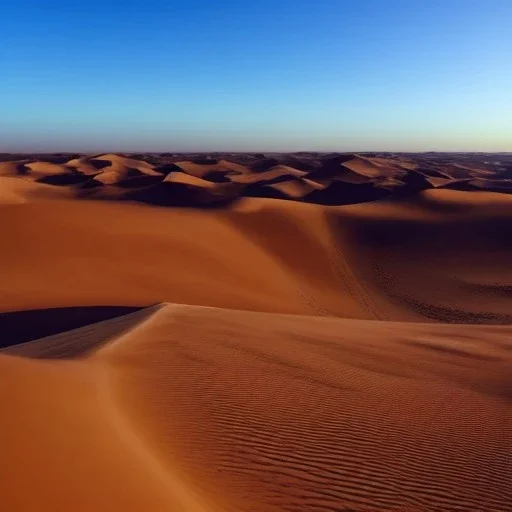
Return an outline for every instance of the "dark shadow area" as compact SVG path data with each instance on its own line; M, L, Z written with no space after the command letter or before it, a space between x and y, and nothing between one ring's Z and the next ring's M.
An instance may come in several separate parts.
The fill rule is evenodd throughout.
M99 170L103 169L112 165L112 162L108 160L104 160L95 158L88 160L88 163L93 166L96 170Z
M203 175L203 179L216 183L228 183L232 180L228 177L228 172L230 171L211 171Z
M437 188L444 189L464 191L477 191L480 189L473 184L471 179L458 179Z
M271 168L276 166L280 163L278 159L272 158L265 158L252 163L251 162L250 169L254 172L262 172L271 169Z
M166 175L172 172L182 172L182 169L178 166L173 163L166 163L168 164L164 164L153 167L155 171L160 173L164 175Z
M90 178L92 178L87 181L80 184L77 188L80 189L93 189L106 186L103 183L90 177Z
M25 176L30 174L30 168L28 167L24 164L20 163L21 164L16 165L16 171L19 176Z
M245 186L243 193L244 197L264 198L289 200L291 198L284 193L278 190L265 186L265 184L256 183Z
M409 171L406 175L401 178L401 184L393 188L392 191L396 198L417 194L424 190L435 188L428 180L425 176L415 171Z
M132 201L136 201L158 206L194 207L206 209L221 208L229 205L239 199L234 190L232 195L218 195L202 188L179 183L167 182L164 181L155 185L129 192L124 195L122 199Z
M95 323L125 315L142 310L144 307L112 306L80 306L73 307L42 309L0 313L0 349L8 347L71 330Z
M361 203L366 202L379 200L389 196L392 192L383 188L377 187L370 183L357 184L335 181L322 190L317 190L306 196L305 201L312 203L331 206Z
M58 174L45 176L37 180L38 183L42 183L46 184L59 186L76 185L82 184L87 182L91 180L91 177L89 176L77 173L67 173L65 174Z
M159 175L155 176L151 175L143 175L141 176L130 177L126 179L118 181L116 184L116 186L124 188L134 188L152 185L159 183L164 179L164 175Z

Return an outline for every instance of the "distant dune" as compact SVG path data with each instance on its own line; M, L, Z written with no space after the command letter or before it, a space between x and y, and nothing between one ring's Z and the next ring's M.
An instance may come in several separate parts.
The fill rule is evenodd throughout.
M512 189L503 169L479 163L439 158L348 154L240 155L233 159L195 155L164 157L107 154L35 160L30 157L0 163L0 220L2 284L0 295L0 394L2 400L0 486L1 511L314 511L391 512L512 511Z
M221 159L195 157L190 160L180 160L178 156L169 161L167 157L149 158L152 163L131 157L113 154L71 158L67 163L61 163L24 160L0 162L0 176L17 177L42 183L66 187L77 198L136 201L163 206L223 206L243 197L255 197L283 199L327 205L339 205L359 203L414 194L429 188L445 188L467 191L483 190L507 193L512 192L512 180L503 177L504 169L490 170L486 165L476 162L472 165L456 163L440 163L421 157L386 158L352 154L317 156L281 156L277 158L255 158L239 163Z

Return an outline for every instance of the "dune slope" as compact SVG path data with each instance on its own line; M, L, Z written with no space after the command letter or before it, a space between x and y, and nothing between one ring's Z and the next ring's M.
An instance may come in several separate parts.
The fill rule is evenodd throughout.
M4 277L5 293L0 295L0 312L54 307L106 305L142 306L163 302L171 302L260 311L389 320L506 324L511 323L509 258L511 234L512 197L504 194L430 190L411 198L342 207L329 207L263 199L246 200L229 209L214 211L159 208L101 202L62 200L0 205L0 231L5 248L0 254L0 264L9 270Z
M31 361L7 355L0 356L3 399L14 408L2 430L18 441L5 447L2 499L13 506L23 504L26 510L38 510L37 502L50 510L63 505L131 510L144 506L157 510L319 510L396 511L507 510L512 500L512 448L511 327L473 326L367 321L255 313L186 306L164 305L152 309L125 333L112 335L112 319L92 327L91 341L110 328L108 340L84 360L59 362ZM20 492L19 455L31 451L31 461L59 457L41 473L37 463L23 469L23 482L37 489L29 495ZM67 332L68 344L85 342L79 330ZM103 465L101 474L88 473L96 463ZM45 421L50 410L53 422ZM36 394L47 399L33 401Z

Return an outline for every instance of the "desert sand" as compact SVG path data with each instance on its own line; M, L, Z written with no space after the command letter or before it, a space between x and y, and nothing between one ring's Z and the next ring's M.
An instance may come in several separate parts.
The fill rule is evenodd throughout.
M509 170L466 162L362 155L290 156L280 158L188 159L181 155L162 161L110 154L33 161L30 157L0 162L0 221L2 285L0 296L0 367L1 421L0 508L7 511L356 511L360 512L479 511L512 511L512 200Z

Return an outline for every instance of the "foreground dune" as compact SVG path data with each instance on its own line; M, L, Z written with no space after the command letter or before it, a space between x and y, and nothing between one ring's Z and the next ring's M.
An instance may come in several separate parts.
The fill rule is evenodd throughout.
M0 163L0 265L3 270L0 298L0 393L3 409L0 421L0 509L8 511L285 511L420 512L469 511L502 512L512 510L512 272L512 200L506 178L497 186L488 172L456 164L431 166L395 159L340 155L318 165L281 163L268 159L244 165L227 161L173 161L162 166L112 154L53 162L21 161ZM197 208L164 208L179 205Z
M323 510L394 511L509 510L512 498L512 428L510 375L512 371L511 327L415 324L276 315L174 305L163 305L133 314L129 324L110 319L91 327L86 335L80 329L60 336L61 358L76 357L76 346L81 347L81 359L53 362L25 358L42 357L41 347L55 347L55 336L12 348L0 356L2 404L10 411L3 419L2 499L6 510L176 510L188 511L241 510Z

